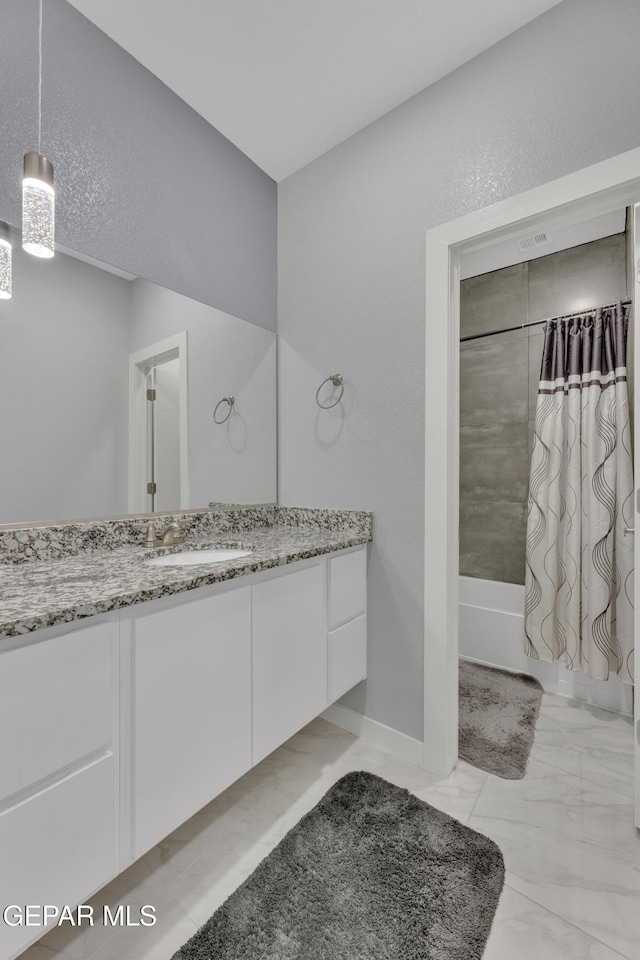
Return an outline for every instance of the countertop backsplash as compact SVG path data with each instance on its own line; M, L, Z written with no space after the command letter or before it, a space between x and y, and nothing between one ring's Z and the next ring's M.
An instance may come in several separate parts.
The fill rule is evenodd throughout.
M153 517L159 531L174 519L180 522L186 541L183 545L148 551L142 543L149 517L51 525L0 531L0 638L16 638L44 628L101 614L258 572L366 544L372 537L372 514L360 511L317 510L271 506ZM237 546L249 549L247 554L204 564L155 566L145 561L158 553L181 552L191 546L198 549ZM240 540L233 544L219 541Z
M187 540L198 539L214 536L235 535L258 528L267 529L275 526L286 527L300 527L322 531L342 532L371 537L372 515L365 511L319 509L270 505L257 505L198 511L96 519L92 520L18 526L14 525L0 530L0 565L54 560L112 550L129 545L142 545L147 527L153 522L160 534L170 522L178 522Z

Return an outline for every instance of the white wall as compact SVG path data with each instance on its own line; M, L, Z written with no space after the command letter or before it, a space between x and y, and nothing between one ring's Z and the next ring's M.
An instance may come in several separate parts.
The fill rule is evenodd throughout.
M346 705L411 736L422 738L423 594L425 231L429 228L640 144L640 66L636 43L640 30L640 4L633 0L567 0L278 185L279 334L282 342L279 375L279 500L284 503L373 509L374 535L370 563L370 637L368 681L343 698ZM313 395L321 379L338 371L346 380L345 402L331 414L316 411Z
M19 233L13 231L13 299L0 302L0 523L78 518L124 513L127 505L127 361L129 333L129 281L59 253L52 260L39 260L22 252Z
M206 507L210 501L251 503L276 501L276 416L275 375L276 349L274 333L141 279L132 282L132 325L129 352L134 352L183 330L187 330L190 500L194 508ZM226 423L217 426L213 421L214 407L221 398L230 395L235 397L233 412ZM225 405L217 414L220 419L226 411Z

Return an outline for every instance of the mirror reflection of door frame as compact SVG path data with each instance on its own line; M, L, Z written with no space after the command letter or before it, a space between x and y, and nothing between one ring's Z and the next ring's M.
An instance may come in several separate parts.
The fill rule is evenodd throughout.
M180 502L175 509L187 509L190 505L188 458L188 381L187 358L187 332L183 331L163 340L147 346L129 356L129 422L128 509L129 513L149 513L148 496L146 489L148 461L147 406L147 378L150 369L168 360L179 359L179 420Z

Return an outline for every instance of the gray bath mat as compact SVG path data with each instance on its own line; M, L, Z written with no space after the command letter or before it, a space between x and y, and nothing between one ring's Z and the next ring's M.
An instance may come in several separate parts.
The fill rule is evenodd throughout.
M366 772L352 772L341 778L185 945L174 956L173 960L476 960L482 956L504 880L502 853L493 841L463 825L402 789Z
M535 726L540 710L543 688L535 678L521 673L514 673L461 660L459 664L459 756L478 767L505 779L522 779L525 775L527 762L534 740Z

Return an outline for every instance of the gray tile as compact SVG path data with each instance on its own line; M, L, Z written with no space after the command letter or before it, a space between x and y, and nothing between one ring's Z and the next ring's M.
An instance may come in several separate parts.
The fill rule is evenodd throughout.
M534 260L529 263L529 289L528 308L529 320L560 316L564 314L624 299L626 294L626 247L624 234L619 234Z
M514 330L505 330L500 333L494 333L487 335L473 335L473 340L465 341L461 340L461 351L477 343L481 343L489 341L493 343L505 342L510 340L525 339L529 333L525 323L524 327L520 327Z
M528 338L496 343L492 337L466 345L460 354L460 420L462 424L495 422L502 420L526 420L528 416Z
M544 338L543 334L529 337L528 346L529 355L528 372L529 387L528 418L535 418L539 380L540 376Z
M529 477L528 420L518 421L500 421L488 424L476 424L462 425L460 431L460 498L466 500L491 500L524 502L527 498Z
M460 502L460 571L462 575L504 582L523 584L525 564L526 508L522 503L465 500Z
M527 279L528 263L522 263L465 280L460 283L460 312L461 336L471 335L512 326L526 322L527 318Z

